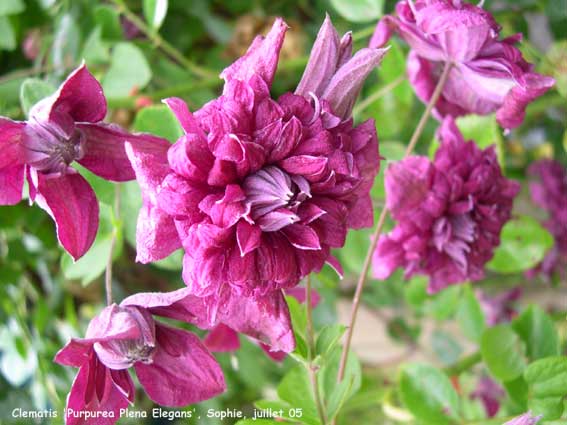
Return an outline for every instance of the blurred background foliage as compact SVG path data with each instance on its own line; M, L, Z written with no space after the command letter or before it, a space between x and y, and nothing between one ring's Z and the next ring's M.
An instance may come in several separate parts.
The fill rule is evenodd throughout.
M173 141L181 134L177 122L160 100L169 96L183 97L194 111L218 94L222 83L217 74L245 51L255 34L266 32L275 16L283 16L290 26L273 89L274 96L293 90L300 78L311 45L327 11L341 33L352 29L356 47L365 47L379 17L394 10L394 0L145 0L141 1L39 0L0 0L0 115L21 120L36 101L48 95L83 59L102 84L109 103L108 120L137 131L152 132ZM44 212L25 203L0 209L0 421L7 421L13 408L62 409L75 371L52 363L53 356L69 337L82 335L86 325L104 304L103 276L115 234L118 240L113 253L115 299L140 291L166 291L181 287L181 252L147 267L135 263L135 227L141 201L136 182L114 185L80 169L94 187L101 204L101 225L94 245L86 256L75 263L56 243L54 224ZM426 280L417 278L405 283L400 272L384 282L371 282L364 296L365 307L384 322L392 343L406 346L408 355L421 350L439 367L456 368L477 345L486 366L448 381L440 370L408 365L399 375L396 367L405 357L380 365L351 360L352 385L341 393L339 424L415 423L409 413L415 413L414 398L427 397L427 389L415 387L415 379L431 379L441 399L458 408L460 417L480 424L485 416L478 401L469 397L480 374L488 372L509 390L502 409L511 415L526 410L529 382L520 376L529 360L565 352L565 312L548 306L526 308L516 322L486 331L485 318L475 293L468 285L451 287L432 297L426 293ZM554 158L567 164L567 0L487 0L484 6L494 13L505 35L523 31L522 52L538 71L555 76L558 86L530 106L525 124L505 136L491 117L459 119L462 132L484 147L495 143L506 174L521 181L524 188L516 204L515 218L506 228L486 280L476 285L492 293L520 285L524 288L526 306L532 294L554 294L566 285L558 279L526 278L524 272L539 263L554 241L541 224L546 215L530 202L525 168L535 159ZM218 398L189 408L202 415L200 420L180 420L180 423L218 424L218 419L206 419L206 409L237 408L249 413L256 407L287 405L313 410L307 379L290 356L281 364L271 361L257 346L242 338L242 350L218 355L226 375L228 391ZM369 77L354 111L356 120L375 118L384 162L372 193L377 207L384 203L383 172L388 162L399 159L423 109L405 78L407 46L395 40L381 67ZM338 350L337 306L348 303L369 242L369 231L350 232L345 248L336 253L347 272L342 282L326 267L313 281L323 300L314 311L317 329L330 329L319 336L329 370L322 381L323 393L332 398ZM430 120L417 151L425 155L434 153L436 121ZM302 306L290 301L295 323L302 325ZM139 393L135 409L150 409L153 403ZM445 330L445 323L454 323L464 336L461 340ZM518 355L517 370L498 363ZM423 335L423 323L433 322L434 332ZM418 423L437 423L427 411ZM173 423L165 419L148 419L146 423ZM124 419L121 423L140 423L140 419ZM543 354L536 351L545 341L547 349ZM61 418L44 423L62 423Z

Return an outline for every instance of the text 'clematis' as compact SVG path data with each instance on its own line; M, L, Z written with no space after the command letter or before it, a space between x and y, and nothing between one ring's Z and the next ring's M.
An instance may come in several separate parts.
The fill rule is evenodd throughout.
M153 401L164 406L182 406L211 398L225 391L224 378L220 366L195 334L154 321L153 314L194 323L195 317L187 307L187 292L182 290L168 293L140 293L125 299L120 305L113 304L107 307L89 323L85 339L73 339L57 353L55 361L61 364L80 368L71 389L67 402L67 424L114 424L119 418L119 412L134 401L135 387L127 369L133 367L143 388ZM92 421L85 421L81 418L73 416L73 412L91 412Z
M125 141L143 151L146 144L160 142L159 138L148 135L131 135L117 126L100 123L106 114L106 101L101 86L83 64L71 74L53 95L39 102L31 110L27 122L16 122L0 116L0 148L2 152L0 159L0 205L12 205L21 201L25 174L28 180L30 201L35 202L50 214L56 223L59 241L74 259L80 258L91 246L97 233L99 216L98 203L94 192L87 181L70 165L75 161L104 179L115 181L132 180L136 177L124 150Z
M411 47L408 62L409 79L420 99L429 103L445 62L453 64L434 113L438 117L472 114L486 115L495 112L500 125L508 129L518 127L524 119L526 106L554 85L553 78L534 73L532 65L525 61L516 45L521 39L521 33L499 40L500 28L489 13L481 7L458 0L401 0L396 7L397 16L386 16L378 24L370 46L382 46L395 30Z
M424 274L430 277L429 292L434 293L449 285L469 280L474 281L484 278L484 264L492 258L494 249L499 243L499 235L504 224L510 219L513 200L520 188L518 183L507 179L503 176L493 146L481 151L473 141L465 142L452 117L446 117L440 129L438 136L441 144L432 163L427 157L412 156L390 166L385 176L386 205L397 224L391 233L380 238L373 260L373 271L376 278L385 279L398 267L404 268L406 277L416 274Z
M269 96L286 27L282 19L277 19L267 37L257 37L246 54L222 72L225 83L223 94L192 114L182 100L174 98L164 100L180 121L185 133L174 145L156 144L154 153L142 152L133 144L126 147L142 189L144 204L138 220L137 237L138 260L144 263L162 259L180 247L185 249L183 277L193 295L208 298L210 322L214 323L219 310L239 302L230 300L271 298L279 305L285 305L282 290L297 285L300 279L313 271L320 270L326 261L339 270L341 265L329 254L331 249L343 246L348 228L371 226L373 216L369 191L379 167L378 145L374 121L367 121L354 128L350 111L365 78L385 54L382 49L363 49L352 56L352 40L349 33L341 39L327 17L319 33L303 78L295 94L287 93L275 101ZM268 303L263 303L258 315L275 308ZM244 314L236 309L234 315Z

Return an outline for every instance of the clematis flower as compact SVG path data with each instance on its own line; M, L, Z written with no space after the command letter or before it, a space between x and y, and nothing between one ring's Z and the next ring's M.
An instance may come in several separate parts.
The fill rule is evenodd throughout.
M89 323L85 339L73 339L54 357L57 363L80 368L72 386L67 402L66 421L67 425L82 424L114 424L120 417L120 409L124 409L134 402L135 387L127 369L133 367L140 383L150 398L156 403L166 406L182 406L208 399L225 391L225 383L221 368L197 336L187 331L174 328L154 320L152 314L193 322L196 318L187 308L186 290L159 294L140 294L127 298L119 305L113 304L107 307Z
M499 234L504 224L510 219L513 200L520 188L518 183L503 177L493 146L481 151L473 141L465 142L452 117L446 117L438 133L441 144L433 162L423 156L413 156L391 165L386 172L385 182L386 194L386 205L397 224L391 233L380 238L373 260L373 271L376 278L385 279L398 267L404 268L406 278L415 274L423 274L430 277L428 292L434 293L449 285L469 280L474 281L484 278L484 265L493 255L493 250L499 243Z
M208 334L204 340L206 347L213 352L233 352L240 349L240 342L237 331L223 323L218 323ZM254 338L251 338L271 359L277 362L282 362L288 354L284 351L278 350L273 350L272 346ZM294 297L299 303L306 303L306 289L302 287L296 286L296 287L285 290L286 295ZM320 298L319 294L313 290L311 300L311 307L314 308L318 305Z
M497 413L500 407L500 401L504 398L506 394L503 388L491 378L487 376L482 376L479 380L476 388L471 395L471 399L480 399L483 405L487 415L490 418L494 417Z
M510 290L502 292L493 296L490 296L479 288L475 291L480 305L486 319L486 324L489 326L493 326L500 323L505 323L511 321L517 314L517 310L513 307L514 302L518 301L522 294L522 287L517 287Z
M533 65L525 61L516 45L522 38L521 33L503 39L499 38L500 28L489 12L478 6L458 0L402 0L397 3L396 10L397 16L386 16L380 20L369 46L382 46L395 31L410 45L411 51L408 57L408 77L417 95L423 102L429 102L440 77L444 63L449 62L453 64L434 113L439 118L449 115L455 117L467 114L486 115L495 112L500 125L508 129L515 128L523 122L527 105L552 87L555 79L533 72Z
M80 258L89 248L94 240L98 227L99 212L96 196L89 184L71 165L75 161L104 179L115 181L133 180L135 176L123 146L126 141L143 151L146 144L152 145L161 139L147 135L132 135L116 126L100 123L106 114L106 101L100 85L83 64L68 77L55 94L39 102L31 109L28 121L19 123L0 116L0 148L3 154L0 160L0 205L14 205L22 199L24 176L28 180L30 201L35 202L50 214L56 223L59 241L74 259Z
M351 38L347 35L340 40L328 17L322 26L297 93L286 93L276 100L269 96L286 27L282 20L277 18L268 36L256 38L246 54L222 72L225 83L223 94L192 114L182 100L173 98L165 100L186 132L171 148L167 143L156 144L153 152L142 152L133 145L127 145L127 151L141 187L144 201L137 225L137 260L144 263L160 260L183 246L185 251L183 277L193 295L208 298L208 317L211 323L218 323L216 315L234 305L234 314L243 316L238 302L271 297L279 303L283 300L283 289L291 288L310 272L320 270L326 261L339 270L341 265L330 254L331 249L343 246L348 228L360 228L372 225L372 208L369 191L379 167L378 141L373 121L367 121L354 128L350 113L355 98L365 77L381 60L385 50L363 49L351 57ZM261 308L271 310L273 306L263 303Z
M530 411L526 413L521 415L516 418L509 421L502 425L534 425L538 424L541 419L542 419L543 415L535 416L532 415Z
M555 241L554 245L542 261L529 275L533 275L540 272L549 279L557 272L562 278L567 278L567 198L567 168L557 161L548 159L535 162L529 167L528 173L532 176L533 180L530 184L531 197L535 204L548 212L548 219L544 222L545 226L553 236Z

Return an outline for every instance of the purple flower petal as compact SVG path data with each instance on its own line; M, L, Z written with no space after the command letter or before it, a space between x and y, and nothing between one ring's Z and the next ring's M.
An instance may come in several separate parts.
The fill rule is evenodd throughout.
M0 148L2 152L0 159L0 205L13 205L17 203L21 200L24 180L24 173L25 165L24 152L22 148L22 137L25 124L12 121L8 119L0 118Z
M158 207L154 206L150 202L144 201L138 217L136 236L136 244L137 252L136 261L146 264L151 262L160 260L168 256L182 246L173 218L164 212Z
M284 38L287 26L281 18L277 18L274 23L269 33L264 37L259 36L255 39L245 55L236 61L222 72L220 76L228 82L234 79L246 82L255 74L259 75L266 83L270 87L276 70L279 54Z
M99 211L98 202L94 192L86 180L78 174L71 174L57 178L48 178L38 173L37 192L35 200L39 206L50 214L56 223L58 239L67 252L76 260L83 256L91 246L97 233L99 218Z
M78 124L77 128L84 134L84 156L78 162L98 176L108 180L121 182L135 179L135 174L125 149L125 143L132 145L137 152L155 151L157 147L169 147L169 141L147 134L130 134L115 124L98 124Z
M207 335L204 341L205 346L212 352L234 352L240 348L240 343L238 333L229 327L221 323L213 328Z
M151 399L158 404L165 406L177 407L199 402L213 397L225 391L226 388L222 371L219 365L196 335L180 329L176 329L162 324L156 324L156 334L157 344L152 364L145 364L138 361L134 366L138 379Z
M75 122L85 122L94 123L103 120L106 114L106 102L101 85L90 73L84 63L71 73L63 83L55 94L35 105L30 112L30 118L46 122L53 121L58 122L61 115L68 114Z

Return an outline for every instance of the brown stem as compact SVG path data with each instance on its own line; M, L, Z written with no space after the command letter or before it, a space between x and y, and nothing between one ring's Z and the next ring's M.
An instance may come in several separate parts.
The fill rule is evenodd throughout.
M353 300L349 327L347 331L345 344L344 344L337 378L340 383L344 377L347 361L358 311L364 287L372 258L373 253L375 249L387 215L387 209L385 206L382 210L375 229L372 236L371 243L367 252L362 270L359 277L355 293ZM428 119L442 92L453 63L446 62L442 74L429 102L411 138L405 153L405 157L409 156L413 150L426 125Z

